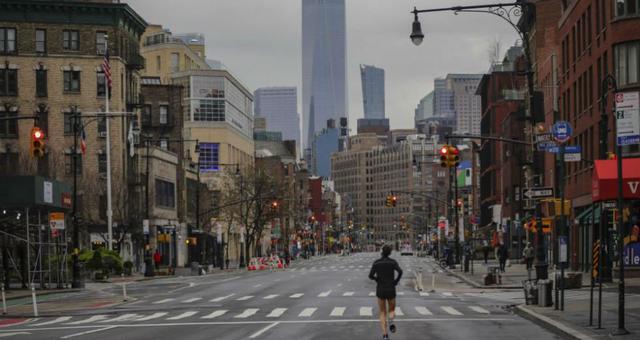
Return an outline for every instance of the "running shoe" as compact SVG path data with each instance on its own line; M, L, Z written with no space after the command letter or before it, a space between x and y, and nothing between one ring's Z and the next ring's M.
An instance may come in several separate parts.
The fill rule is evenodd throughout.
M389 327L390 331L393 333L397 332L396 331L396 327L395 324L391 323Z

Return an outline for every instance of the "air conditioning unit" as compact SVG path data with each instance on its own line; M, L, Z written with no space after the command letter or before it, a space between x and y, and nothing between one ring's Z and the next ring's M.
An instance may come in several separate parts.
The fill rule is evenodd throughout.
M106 138L107 133L105 132L107 131L100 131L99 133L99 137L102 138Z

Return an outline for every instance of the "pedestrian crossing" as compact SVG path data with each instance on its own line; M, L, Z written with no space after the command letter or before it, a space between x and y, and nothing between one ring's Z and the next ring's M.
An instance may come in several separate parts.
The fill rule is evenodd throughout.
M282 307L270 308L249 308L233 310L226 309L182 311L172 312L168 311L147 313L141 312L116 315L72 316L65 316L48 319L33 319L31 326L35 327L69 325L132 323L168 321L190 321L201 320L205 322L209 320L219 321L225 318L229 320L247 320L253 318L271 320L282 318L306 320L328 317L329 319L348 318L372 318L377 317L377 307L371 306L349 307L342 306L330 307L309 307L286 308ZM395 311L397 319L407 318L430 317L479 317L506 313L499 310L492 312L480 306L473 305L451 306L397 306Z

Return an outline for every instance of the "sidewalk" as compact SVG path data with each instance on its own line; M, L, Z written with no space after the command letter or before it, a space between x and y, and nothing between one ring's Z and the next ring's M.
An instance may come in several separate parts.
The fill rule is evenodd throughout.
M511 265L505 269L505 273L501 273L502 279L502 284L484 285L484 277L488 272L488 267L499 267L498 261L490 259L486 265L483 260L475 260L473 263L473 275L471 272L471 264L469 265L470 269L469 272L462 272L463 264L457 265L455 269L446 269L446 271L476 288L493 289L517 289L522 288L522 281L529 279L525 264L519 264L512 260ZM530 275L535 276L535 270L533 270Z

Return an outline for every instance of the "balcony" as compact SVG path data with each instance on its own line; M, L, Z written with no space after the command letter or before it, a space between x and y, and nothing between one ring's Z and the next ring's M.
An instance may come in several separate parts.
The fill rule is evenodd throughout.
M127 68L131 69L140 70L145 68L145 58L138 54L133 54L135 55L130 55L127 59Z

